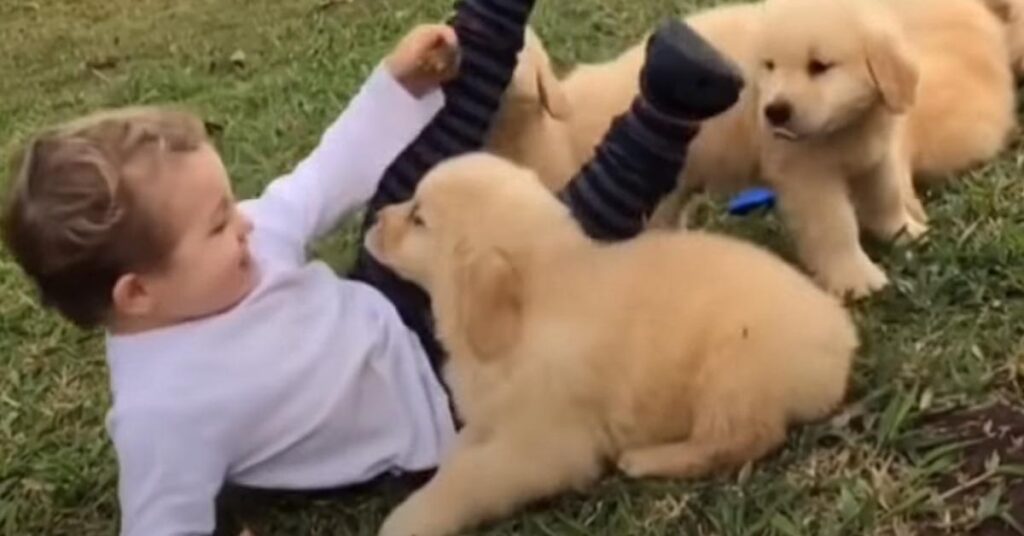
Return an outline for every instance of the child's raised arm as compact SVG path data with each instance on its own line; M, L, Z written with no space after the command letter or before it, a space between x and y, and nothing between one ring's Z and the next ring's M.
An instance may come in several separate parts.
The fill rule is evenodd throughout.
M387 166L415 138L442 106L443 98L437 87L454 74L457 45L453 29L443 25L425 25L416 28L405 37L368 79L338 119L325 132L318 146L292 172L273 181L260 198L243 203L243 208L253 220L257 230L265 230L286 241L290 252L301 257L308 242L336 225L339 219L368 200Z

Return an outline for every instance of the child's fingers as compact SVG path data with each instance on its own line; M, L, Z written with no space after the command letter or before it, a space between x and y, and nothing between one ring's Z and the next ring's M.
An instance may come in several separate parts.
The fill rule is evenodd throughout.
M451 27L444 25L434 25L429 28L430 40L429 45L422 50L420 65L445 78L452 76L457 67L458 61L458 41L457 36Z
M453 47L457 46L457 37L453 29L449 26L442 24L427 24L416 27L408 37L409 44L418 49L424 51L442 47Z
M457 37L453 29L444 25L433 25L424 28L422 33L416 43L417 53L421 56L428 56L449 54L458 47L458 42Z
M424 88L434 87L457 76L459 68L460 58L457 35L452 27L442 24L419 25L407 34L388 58L388 65L394 75L417 94Z
M458 48L458 37L453 28L447 25L439 25L437 32L442 42L443 46L450 48Z

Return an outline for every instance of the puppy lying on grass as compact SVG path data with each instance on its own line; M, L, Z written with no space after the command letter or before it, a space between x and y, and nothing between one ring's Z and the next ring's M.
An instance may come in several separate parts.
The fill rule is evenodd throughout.
M457 158L439 166L424 179L412 201L384 209L366 241L376 257L431 293L439 335L450 353L446 375L465 428L435 477L391 514L380 533L387 536L450 534L508 514L528 502L596 482L610 462L632 477L697 477L759 459L783 444L788 425L824 418L842 401L857 340L853 323L837 301L772 254L741 241L703 233L651 232L623 243L599 244L586 237L567 211L531 172L496 157L477 154Z

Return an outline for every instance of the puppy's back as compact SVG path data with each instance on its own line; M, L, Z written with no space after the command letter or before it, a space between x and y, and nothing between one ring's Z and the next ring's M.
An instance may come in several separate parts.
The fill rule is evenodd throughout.
M613 119L626 111L639 89L638 79L645 57L646 37L608 62L580 65L563 80L563 87L568 99L574 106L574 112L568 123L575 152L580 158L588 159L609 128ZM707 187L716 192L729 192L749 183L756 170L756 138L754 108L748 104L753 85L748 83L737 105L721 115L705 122L689 149L689 160L684 172L686 183L697 189ZM697 32L738 65L747 77L757 63L755 40L761 7L756 4L734 4L714 7L696 12L684 19Z
M748 397L751 406L781 407L787 420L799 422L816 419L828 413L839 403L845 393L850 364L857 345L856 331L847 313L838 301L814 285L810 279L766 250L732 238L697 232L678 234L652 232L619 248L621 279L631 283L620 290L630 294L621 307L633 316L625 321L635 337L645 339L643 346L651 355L642 357L652 368L637 375L643 385L635 386L648 393L692 382L697 391L713 384Z
M1005 34L1006 30L992 11L980 0L893 0L893 5L904 24L907 35L916 49L921 75L916 104L909 115L910 145L915 168L923 179L936 179L979 163L992 157L1003 148L1015 123L1014 87L1010 53Z

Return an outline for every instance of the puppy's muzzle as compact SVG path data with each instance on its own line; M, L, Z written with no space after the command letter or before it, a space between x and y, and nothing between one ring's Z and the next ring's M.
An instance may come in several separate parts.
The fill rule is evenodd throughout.
M792 105L788 101L781 99L776 99L764 107L764 114L766 118L772 126L777 127L785 126L791 120L793 113Z
M400 222L397 216L395 207L385 207L379 211L375 222L366 232L363 240L365 249L375 258L383 262L397 242L400 231L397 226Z

